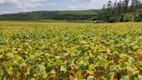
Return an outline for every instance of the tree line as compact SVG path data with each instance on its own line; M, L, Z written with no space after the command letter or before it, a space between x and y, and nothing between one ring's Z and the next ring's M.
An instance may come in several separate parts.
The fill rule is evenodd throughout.
M95 19L99 20L103 20L105 22L121 22L136 21L142 21L142 2L139 0L126 0L120 1L122 0L118 1L116 0L114 3L110 0L106 3L108 4L104 4L102 9L100 11L98 15Z
M79 10L75 11L39 11L29 12L21 13L7 14L0 15L0 20L64 20L68 21L77 20L88 20L93 17L97 15L97 10Z

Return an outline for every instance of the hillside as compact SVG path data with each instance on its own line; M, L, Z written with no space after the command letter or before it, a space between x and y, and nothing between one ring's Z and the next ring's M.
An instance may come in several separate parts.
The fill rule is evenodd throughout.
M32 12L20 13L10 14L6 14L0 15L0 20L87 20L91 18L92 17L93 17L97 15L97 10L83 10L71 11L67 10L69 11L36 11Z

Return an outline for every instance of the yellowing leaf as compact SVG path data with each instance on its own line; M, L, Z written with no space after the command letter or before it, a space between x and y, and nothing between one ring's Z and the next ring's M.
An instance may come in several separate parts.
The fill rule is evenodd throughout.
M93 53L89 53L89 56L92 57L95 55Z
M140 49L138 50L137 59L137 64L139 67L139 61L142 60L142 49Z
M76 70L79 68L75 65L73 65L73 68Z
M91 75L95 75L94 74L92 71L88 71L87 69L87 74Z
M138 52L138 57L142 58L142 49L139 49Z
M10 66L8 70L8 74L11 75L13 74L12 70L13 70L12 66Z
M30 68L27 67L26 70L27 70L25 74L26 76L30 74Z
M110 55L110 49L107 48L106 50L108 55L109 53Z
M121 59L119 59L118 62L120 64L122 64L124 61Z
M106 51L107 54L111 56L112 55L110 49L107 48Z
M32 75L35 77L38 77L38 75L36 74Z
M135 68L135 72L138 73L141 71L137 69L136 70Z
M137 73L135 71L132 67L128 66L127 69L127 73L130 77L131 76L135 74Z
M110 80L115 80L114 75L115 74L111 75Z

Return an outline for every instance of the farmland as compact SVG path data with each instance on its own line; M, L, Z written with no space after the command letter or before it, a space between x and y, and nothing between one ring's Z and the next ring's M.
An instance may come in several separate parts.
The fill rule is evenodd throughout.
M1 21L0 24L0 80L76 80L116 80L142 80L142 27L142 23L132 23L134 22L126 23L110 23L112 24L106 23L101 24L85 23L76 23L52 22L48 23L44 22L17 22Z

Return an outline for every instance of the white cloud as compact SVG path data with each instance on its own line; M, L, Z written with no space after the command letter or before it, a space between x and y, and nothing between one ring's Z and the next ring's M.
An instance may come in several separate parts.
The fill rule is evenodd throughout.
M12 11L8 11L4 10L5 11L0 11L0 15L3 14L12 13Z
M98 9L102 8L103 4L107 4L107 1L109 0L0 0L0 14L3 13L19 12L35 11L42 10L77 10L92 9ZM110 0L113 2L115 2L115 0ZM118 1L120 0L116 0Z
M71 5L68 5L68 7L72 9L77 9L81 7L79 5L79 7Z
M45 6L56 6L58 4L54 2L49 2L45 4L47 5Z
M82 5L69 5L67 6L73 10L81 10L86 8Z
M71 0L74 2L78 2L83 1L84 2L85 1L89 2L94 0Z
M34 8L42 6L41 2L48 1L46 0L0 0L0 4L4 4L2 5L7 4L12 5L17 7L15 8L24 9L22 10L27 9Z
M106 5L109 0L73 0L71 1L75 4L70 4L69 3L68 8L75 10L73 9L77 10L90 9L98 9L102 8L102 7L105 3ZM110 1L115 2L116 0L112 0ZM117 0L118 1L120 0ZM124 0L121 0L122 1Z

